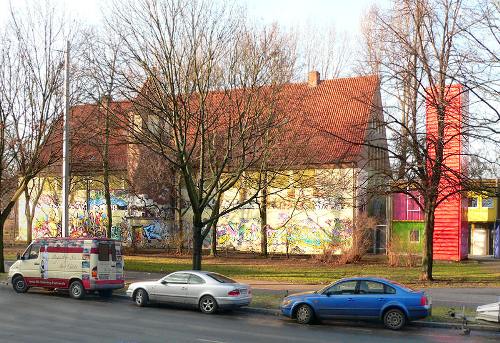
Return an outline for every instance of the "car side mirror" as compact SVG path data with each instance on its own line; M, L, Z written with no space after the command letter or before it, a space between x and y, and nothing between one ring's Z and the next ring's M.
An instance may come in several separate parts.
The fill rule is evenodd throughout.
M18 251L16 255L16 260L20 260L21 259L21 255Z
M169 283L165 280L163 280L162 279L161 284L166 285Z

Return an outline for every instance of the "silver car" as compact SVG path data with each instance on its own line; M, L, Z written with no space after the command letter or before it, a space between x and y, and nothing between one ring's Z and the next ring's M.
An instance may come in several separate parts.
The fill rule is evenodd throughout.
M224 309L240 307L249 305L252 299L252 293L249 285L239 283L227 277L220 274L206 271L179 271L170 274L156 281L135 282L130 285L127 291L127 295L139 306L145 306L150 302L158 302L179 305L185 305L198 307L201 312L208 314L214 313L219 309Z

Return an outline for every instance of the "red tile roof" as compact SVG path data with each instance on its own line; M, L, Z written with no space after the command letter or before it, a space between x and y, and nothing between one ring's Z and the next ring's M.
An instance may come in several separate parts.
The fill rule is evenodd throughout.
M375 76L358 77L323 80L316 87L311 87L306 83L296 83L285 85L281 91L279 104L288 119L278 143L277 150L281 149L281 153L293 160L291 167L313 166L355 162L359 159L371 114L376 110L377 100L380 96L379 91L379 79ZM99 171L102 167L102 158L101 147L104 131L104 112L97 104L86 104L72 107L72 172ZM127 170L127 149L125 129L120 125L115 125L112 131L110 145L110 170ZM116 115L127 116L133 105L127 101L115 101L111 103L111 111Z
M359 159L365 139L368 125L371 115L377 108L377 101L379 97L379 79L375 76L366 76L362 77L345 78L321 81L317 87L309 87L307 83L289 85L291 89L286 92L295 94L295 99L299 93L300 100L295 104L289 127L287 140L296 141L303 145L300 154L297 159L297 163L302 163L308 165L320 165L355 162Z

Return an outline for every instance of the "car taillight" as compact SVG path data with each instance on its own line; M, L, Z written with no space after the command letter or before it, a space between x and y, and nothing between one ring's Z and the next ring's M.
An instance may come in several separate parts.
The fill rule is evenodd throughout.
M423 306L424 306L428 304L427 302L428 300L426 296L422 296L420 300L420 305Z
M240 291L239 289L235 289L229 292L228 293L229 296L238 296L240 295Z
M92 278L97 278L97 270L96 269L92 269L91 274Z

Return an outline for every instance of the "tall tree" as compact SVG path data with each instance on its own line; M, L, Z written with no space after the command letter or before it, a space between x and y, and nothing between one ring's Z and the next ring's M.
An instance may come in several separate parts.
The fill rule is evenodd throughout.
M0 48L0 188L1 195L0 220L0 272L4 272L3 241L4 224L16 202L32 179L36 177L40 171L57 161L61 152L59 141L54 132L62 112L63 76L63 60L64 41L63 22L58 18L54 9L47 4L39 4L18 14L12 10L9 22L2 34Z
M470 42L468 35L476 24L466 20L471 12L460 0L397 0L392 10L377 13L371 26L372 35L381 39L379 59L380 72L387 101L385 114L386 124L390 134L389 155L397 169L389 175L393 192L405 193L411 197L415 197L415 191L422 196L421 206L425 216L425 229L421 279L433 280L433 245L435 214L437 207L449 198L465 189L470 180L465 169L458 174L446 161L452 157L448 147L452 138L447 133L455 129L449 115L457 111L456 102L450 98L449 85L460 82L464 89L453 97L462 97L466 91L475 96L475 105L472 101L470 110L465 106L457 110L463 111L464 117L460 124L464 142L471 139L484 143L494 143L497 137L484 135L485 130L492 130L485 125L485 118L491 117L487 102L483 102L485 94L492 90L487 80L494 82L495 76L487 70L484 58L479 58L466 47ZM431 135L426 132L426 108L431 109L437 123L436 132ZM455 153L464 157L474 155L470 149ZM478 106L482 102L487 106Z
M102 181L104 192L104 196L106 203L106 235L109 239L112 234L112 228L113 224L110 182L110 140L112 132L116 131L117 126L114 112L111 106L112 99L118 95L119 80L116 80L119 76L117 72L120 61L121 45L119 39L109 31L102 33L90 28L85 34L86 37L81 56L82 61L80 70L82 77L86 80L85 85L87 92L86 96L98 105L99 117L102 117L102 130L95 135L92 135L85 143L96 147L100 153L102 162ZM91 115L96 115L96 113L91 113Z
M135 116L129 124L130 132L139 142L160 155L180 173L191 206L193 254L193 269L201 269L203 242L215 220L255 199L259 192L249 195L246 201L212 212L213 205L220 196L234 186L247 169L259 171L266 162L268 148L276 141L272 132L283 124L283 116L277 112L276 102L283 84L291 78L295 58L285 38L276 28L250 28L242 10L229 3L214 3L207 1L142 0L116 6L112 14L110 29L114 30L122 39L126 55L129 59L128 67L123 74L126 78L125 86L134 97L128 97L135 105Z

